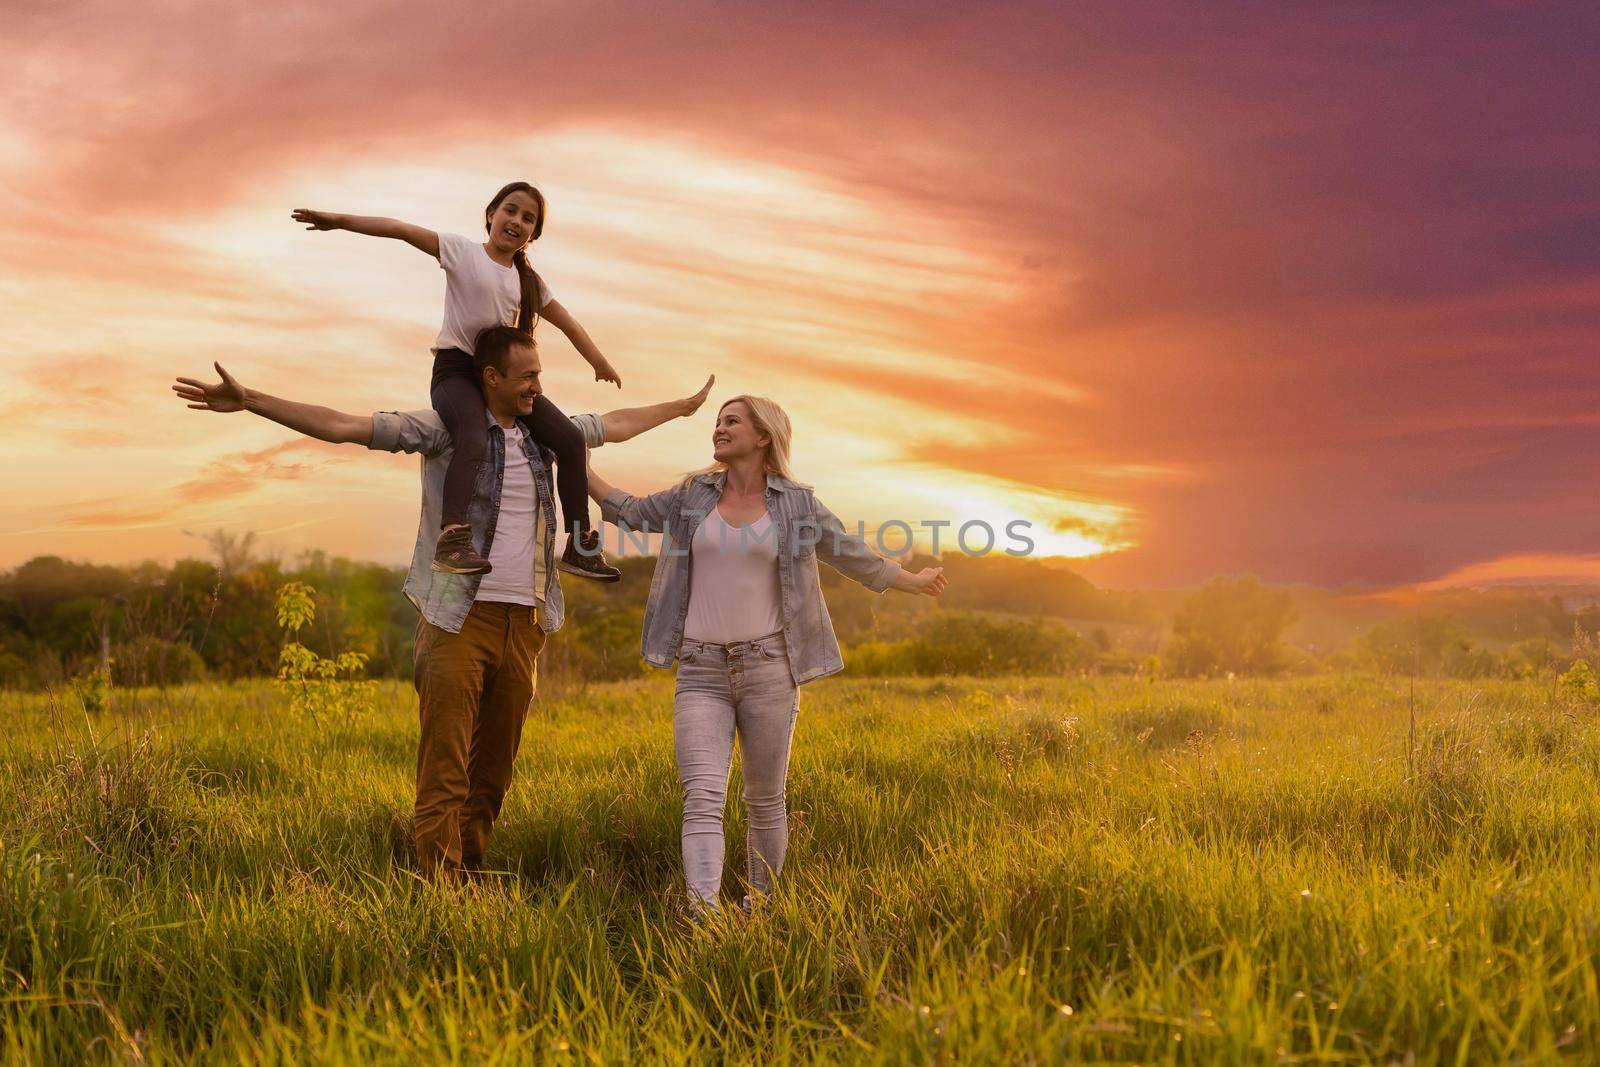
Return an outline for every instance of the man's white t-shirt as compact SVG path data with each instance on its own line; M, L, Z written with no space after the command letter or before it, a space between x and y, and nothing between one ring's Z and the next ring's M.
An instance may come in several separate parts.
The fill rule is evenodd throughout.
M438 233L439 262L447 277L443 321L434 346L434 352L452 348L471 353L478 333L491 326L516 324L521 298L521 283L516 266L502 266L491 258L480 241L456 234ZM551 301L551 293L541 278L538 282L538 300L541 309Z
M540 601L535 591L543 591L547 575L544 557L545 526L540 513L532 471L522 451L523 432L519 424L505 430L505 464L500 506L488 559L493 569L481 579L475 600L501 602L533 606Z

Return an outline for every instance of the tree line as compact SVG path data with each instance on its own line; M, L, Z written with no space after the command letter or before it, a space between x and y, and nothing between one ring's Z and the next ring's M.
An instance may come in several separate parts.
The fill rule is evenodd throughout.
M876 596L823 568L825 594L852 674L1054 674L1088 671L1192 676L1295 673L1340 669L1465 677L1526 676L1565 668L1583 635L1600 629L1600 608L1567 609L1559 598L1528 593L1475 597L1452 593L1410 610L1395 608L1336 649L1316 650L1291 644L1286 636L1298 617L1324 603L1246 578L1221 578L1182 594L1101 590L1057 561L947 556L940 561L953 581L943 604ZM221 533L210 537L211 558L122 566L95 565L42 555L0 575L0 686L39 689L103 668L114 685L132 686L269 676L277 671L285 636L273 609L278 590L293 581L315 590L315 618L297 638L309 651L330 659L349 652L364 656L369 676L409 679L417 614L401 593L404 569L309 552L291 563L257 552L252 536ZM618 680L644 673L637 648L653 557L620 559L625 580L613 586L566 582L568 626L540 660L546 680Z

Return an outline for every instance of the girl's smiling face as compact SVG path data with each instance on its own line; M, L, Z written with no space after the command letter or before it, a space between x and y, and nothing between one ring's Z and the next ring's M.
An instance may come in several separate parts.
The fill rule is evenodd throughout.
M486 216L491 244L503 253L512 254L526 246L532 238L539 220L539 205L533 196L527 192L519 190L509 194Z

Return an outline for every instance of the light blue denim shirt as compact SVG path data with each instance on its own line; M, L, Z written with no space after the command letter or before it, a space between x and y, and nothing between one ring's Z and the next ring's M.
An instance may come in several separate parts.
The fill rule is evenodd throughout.
M836 571L876 592L883 592L896 580L902 569L899 563L872 552L859 533L846 533L839 519L816 499L812 488L768 472L765 505L777 538L781 617L791 670L797 685L842 671L843 662L820 586L817 563L819 553ZM643 659L654 667L670 668L680 649L689 604L691 556L689 547L701 521L715 508L722 492L725 473L699 474L669 489L642 498L614 490L601 504L604 519L628 530L665 534L645 610L642 646Z
M427 621L450 632L459 632L475 599L482 575L461 575L435 571L431 567L442 518L442 499L445 476L453 445L436 411L374 413L371 450L422 454L422 506L418 537L403 591ZM542 541L546 580L545 588L540 594L538 622L547 633L560 629L564 619L564 605L553 557L556 512L551 493L551 454L523 434L522 457L531 467L544 534ZM488 448L478 473L468 513L475 549L487 559L492 545L504 481L506 454L504 431L486 409L489 431ZM603 421L597 414L571 416L591 449L604 443Z

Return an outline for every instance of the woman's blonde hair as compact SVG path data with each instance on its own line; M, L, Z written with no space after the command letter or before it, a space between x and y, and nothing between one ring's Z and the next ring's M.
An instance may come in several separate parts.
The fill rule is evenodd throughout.
M763 465L764 469L794 481L790 457L792 433L788 416L776 402L768 398L742 394L724 402L718 409L718 415L731 404L739 402L746 406L755 429L769 438ZM717 473L727 470L727 464L715 461L708 466L691 472L685 476L685 481L702 474Z

